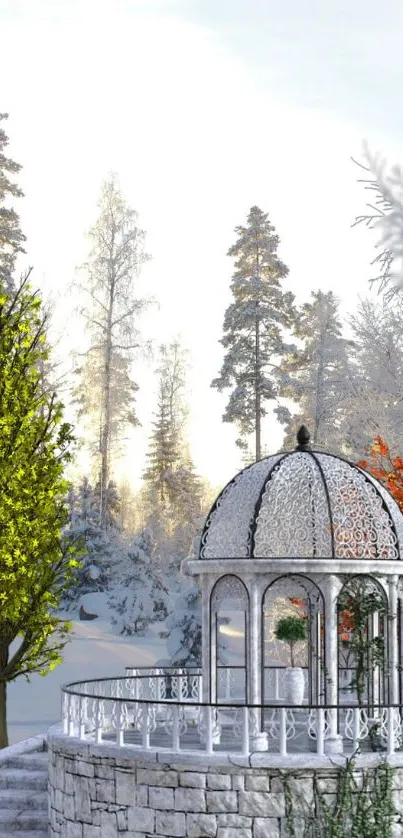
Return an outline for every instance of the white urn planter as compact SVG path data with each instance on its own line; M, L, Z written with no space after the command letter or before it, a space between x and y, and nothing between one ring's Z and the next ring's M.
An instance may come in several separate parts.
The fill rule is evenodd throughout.
M303 703L305 687L304 673L301 667L286 667L284 674L284 698L286 704L299 705Z

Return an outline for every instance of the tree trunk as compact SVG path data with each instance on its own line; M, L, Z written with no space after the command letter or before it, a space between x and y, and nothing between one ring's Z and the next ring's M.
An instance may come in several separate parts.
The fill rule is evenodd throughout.
M255 335L255 447L255 457L258 462L261 458L261 394L260 390L261 386L260 375L260 329L259 306L259 299L257 299L256 304ZM258 241L256 241L256 276L260 279L259 248Z
M104 422L102 430L101 447L101 464L100 487L100 508L101 526L106 530L107 516L107 492L109 473L109 456L110 434L110 405L111 371L112 337L112 321L114 298L114 280L111 278L111 286L109 306L105 353L104 401Z
M0 749L7 747L9 743L8 741L7 720L7 709L6 705L7 693L7 683L3 681L0 681Z
M261 457L261 405L260 382L260 369L259 365L260 345L260 323L258 315L256 316L255 333L255 433L256 449L255 453L256 461L259 461Z
M7 718L6 703L7 693L6 695L7 687L7 681L0 681L0 749L8 746ZM0 646L0 674L4 674L9 661L9 644L5 637L3 642Z
M322 332L319 348L319 359L316 377L315 411L314 414L314 426L313 430L312 441L315 446L320 444L320 431L319 429L324 410L323 404L324 394L324 357L323 359L325 336Z
M107 492L109 472L109 453L110 431L110 362L111 348L108 341L106 349L105 365L104 398L104 423L102 431L101 446L101 466L100 489L100 508L101 526L106 530L107 512Z

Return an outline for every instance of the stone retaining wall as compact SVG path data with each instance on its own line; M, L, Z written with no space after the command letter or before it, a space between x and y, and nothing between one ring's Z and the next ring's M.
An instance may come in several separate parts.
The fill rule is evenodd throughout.
M127 752L131 749L103 744L95 745L54 734L48 736L51 838L173 838L286 838L284 790L278 772L268 767L253 768L217 763L214 757L209 759L216 764L203 764L196 755L190 760L162 762L152 752L145 760ZM291 783L308 805L312 795L312 770L303 770ZM323 768L322 790L330 793L335 790L335 771ZM403 769L396 771L397 800L403 805ZM403 836L403 829L396 825L394 836Z

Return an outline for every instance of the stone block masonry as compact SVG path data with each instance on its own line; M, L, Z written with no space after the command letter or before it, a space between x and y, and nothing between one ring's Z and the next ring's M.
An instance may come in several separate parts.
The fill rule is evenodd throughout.
M86 743L66 737L59 732L48 735L50 838L285 838L285 797L279 772L268 765L251 768L249 760L237 766L217 754L210 757L210 762L185 754L169 758L161 753L153 754L107 743ZM292 783L306 801L312 797L313 770L305 768ZM323 788L335 791L335 769L322 768L320 782ZM403 809L403 769L395 774L396 800L399 809ZM403 836L403 829L396 824L395 836ZM182 764L173 760L183 759Z

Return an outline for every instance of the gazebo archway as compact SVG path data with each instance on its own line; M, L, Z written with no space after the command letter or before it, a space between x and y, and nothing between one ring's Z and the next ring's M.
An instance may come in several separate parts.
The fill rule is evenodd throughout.
M315 704L324 703L326 699L325 664L325 607L323 594L318 585L311 579L301 574L286 574L275 579L266 587L262 599L262 691L263 703L283 699L282 680L281 676L288 663L282 642L275 639L274 633L275 625L280 618L287 616L296 616L307 620L307 641L299 644L296 650L297 663L305 671L305 694L309 702Z
M212 589L210 601L211 626L210 639L211 680L213 701L230 701L234 696L245 702L247 698L247 675L249 631L249 594L243 581L237 575L227 574L219 579Z
M387 592L381 582L369 575L357 575L348 579L341 588L337 600L338 624L338 690L339 702L366 704L372 707L381 705L391 700L391 686L389 677L388 656L390 639L388 622L389 604Z

